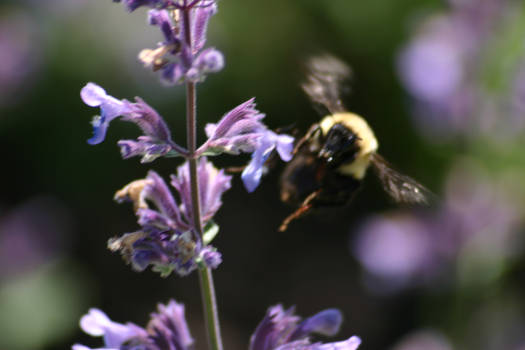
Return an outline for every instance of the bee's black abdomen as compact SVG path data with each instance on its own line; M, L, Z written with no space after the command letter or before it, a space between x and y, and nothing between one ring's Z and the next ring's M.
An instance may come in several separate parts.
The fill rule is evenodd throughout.
M293 204L300 204L306 197L320 188L321 184L317 179L318 163L317 158L310 154L300 153L295 156L287 165L281 177L281 200L286 203Z

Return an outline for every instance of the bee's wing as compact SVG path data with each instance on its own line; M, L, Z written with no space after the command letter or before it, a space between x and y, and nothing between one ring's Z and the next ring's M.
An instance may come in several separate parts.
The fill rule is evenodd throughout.
M427 205L435 201L435 195L430 191L410 177L402 174L393 169L387 161L383 157L378 154L374 154L371 159L371 163L385 191L397 202L409 204L420 204Z
M352 72L349 66L333 56L325 55L312 57L308 60L306 65L307 73L307 79L302 85L303 89L308 96L317 106L321 106L327 109L330 114L332 114L345 111L341 98L344 91L345 85L351 77ZM326 111L322 111L322 114L326 114Z

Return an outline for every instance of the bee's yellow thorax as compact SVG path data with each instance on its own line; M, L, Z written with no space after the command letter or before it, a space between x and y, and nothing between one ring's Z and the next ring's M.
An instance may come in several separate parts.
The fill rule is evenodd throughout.
M366 121L361 117L352 113L337 113L323 118L320 124L323 134L326 135L333 125L340 123L349 128L352 132L356 134L358 138L357 143L359 150L354 161L348 164L343 165L336 170L345 175L351 175L358 179L363 179L370 162L370 157L378 150L378 142L372 130Z

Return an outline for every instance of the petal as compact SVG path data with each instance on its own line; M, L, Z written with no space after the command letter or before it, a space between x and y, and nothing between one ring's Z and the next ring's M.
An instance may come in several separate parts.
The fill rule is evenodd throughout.
M144 331L140 327L130 324L125 325L111 321L104 312L98 309L90 309L88 313L81 318L80 325L83 331L94 336L104 336L105 345L109 348L119 348L121 344L132 337L144 335Z
M72 350L120 350L117 348L105 348L107 347L101 348L90 348L86 346L79 344L75 344L72 346Z
M356 350L359 346L361 344L361 340L360 338L356 336L352 336L352 337L345 341L329 343L317 345L315 345L310 349L315 350Z
M186 350L191 349L194 342L189 330L185 317L184 305L178 303L172 300L166 305L158 304L157 313L152 313L150 322L148 324L147 329L159 339L155 339L156 343L163 343L170 344L169 349Z
M315 333L327 336L332 336L336 334L339 330L343 318L341 312L336 309L327 309L318 313L313 316L302 321L298 328L292 336L292 339L297 339L308 336L311 333Z
M276 147L271 137L263 137L258 147L252 155L252 159L251 161L242 173L241 177L246 188L248 192L253 192L258 186L262 177L264 170L264 164L274 148Z
M217 11L217 7L214 1L210 3L200 6L195 7L194 14L194 18L192 22L193 26L192 31L193 47L196 52L200 51L203 47L205 43L206 39L206 33L207 27L209 20Z
M293 155L292 154L294 146L294 138L288 135L284 134L280 135L277 135L276 144L276 148L279 155L282 160L287 162L291 160Z
M101 116L95 116L92 121L91 123L93 127L93 135L87 142L92 145L98 144L102 142L105 138L106 133L109 125L109 120L103 115Z
M101 336L105 334L106 329L110 326L112 322L103 311L95 308L91 308L88 313L81 318L80 323L81 328L84 332L93 336Z
M93 107L97 107L101 105L105 100L107 96L106 91L101 87L95 83L89 82L81 90L81 98L86 105Z
M249 193L253 192L257 188L260 183L262 177L263 171L263 167L265 160L261 151L257 150L252 154L252 159L242 173L241 177L245 187Z

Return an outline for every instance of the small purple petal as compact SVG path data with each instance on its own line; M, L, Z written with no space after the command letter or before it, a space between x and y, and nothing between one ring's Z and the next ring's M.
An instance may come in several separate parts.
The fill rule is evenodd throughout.
M189 330L185 317L184 305L176 303L173 299L167 305L159 304L157 313L152 313L150 322L148 323L147 330L154 335L156 345L161 349L166 349L187 350L191 349L194 342Z
M171 135L169 129L161 116L151 107L140 98L136 96L136 103L130 104L129 109L124 116L124 119L135 123L141 128L145 135L152 137L160 141L167 142L171 142Z
M294 308L284 310L281 305L279 305L269 308L263 320L258 326L251 338L249 350L356 350L360 343L360 339L354 336L345 341L324 344L318 343L311 344L309 337L311 333L317 333L330 336L335 334L339 329L342 319L341 313L337 310L333 309L324 310L300 323L300 318L294 315Z
M91 348L78 344L72 345L72 350L140 350L157 350L161 349L182 350L189 350L193 348L193 342L184 314L184 306L175 302L173 299L166 305L158 304L157 313L152 313L146 329L141 328L129 322L126 326L118 324L123 327L127 327L132 330L129 337L118 343L111 345L106 342L103 348ZM89 314L84 316L83 319L91 317L90 314L95 314L94 319L100 319L104 325L110 324L110 328L115 325L101 310L92 309ZM99 331L98 326L94 325L98 336Z
M361 340L360 338L356 336L352 336L352 337L345 341L329 343L323 344L315 345L310 349L315 350L356 350L359 346L361 344Z
M200 159L198 166L198 178L200 191L201 211L201 217L203 225L212 218L219 209L222 204L221 198L223 193L231 187L231 176L225 175L223 170L216 169L211 162L207 161L206 156ZM187 162L178 168L177 176L172 176L171 184L176 188L179 193L182 202L181 211L188 222L192 222L192 213L191 188L188 163Z
M80 325L83 331L94 336L104 336L105 345L110 348L119 348L122 343L131 338L144 335L144 330L139 327L132 324L128 324L126 325L114 322L109 319L105 313L98 309L90 309L88 314L83 316L80 321Z
M109 120L103 115L99 116L94 117L91 123L93 127L93 135L87 142L92 145L95 145L101 143L105 138L106 133L109 125Z
M186 74L186 78L193 82L199 82L204 80L206 74L212 72L217 72L221 70L224 66L224 58L223 54L219 51L213 48L208 48L201 53L194 61L191 69L188 70Z
M206 246L201 250L200 254L200 258L208 268L215 269L221 264L222 260L222 256L215 248L210 246Z
M153 226L162 230L166 230L175 228L177 226L174 222L164 215L163 215L157 211L150 209L140 209L137 211L138 223L139 225L149 227Z
M104 102L107 97L106 91L101 87L96 84L90 82L84 86L81 90L81 98L88 106L95 107L99 106Z
M206 33L208 22L212 15L216 14L217 8L215 2L210 2L209 4L196 7L194 11L193 26L192 31L193 49L197 52L203 48L206 41Z
M242 173L241 177L246 188L248 192L253 192L258 186L261 180L262 176L264 172L264 165L266 161L275 147L276 137L273 136L277 134L270 131L267 131L261 139L258 147L252 155L252 160L244 170Z
M165 0L123 0L124 3L129 12L131 12L142 6L150 7L163 6L167 6L168 2ZM112 0L115 2L121 2L121 0Z
M301 338L311 333L315 333L327 336L332 336L336 334L339 330L343 318L341 312L336 309L327 309L320 312L315 315L308 318L301 322L299 326L292 336L291 338L294 339Z
M185 228L187 227L182 223L179 208L168 187L164 181L157 173L152 170L149 170L147 178L149 182L144 188L144 197L152 201L159 210L167 217L179 225Z
M153 9L148 12L148 23L151 25L158 26L161 30L164 36L167 43L173 43L177 40L174 32L169 13L167 10L161 10Z
M168 63L162 70L161 78L164 83L168 85L180 84L184 81L184 77L185 71L183 66L179 63Z

